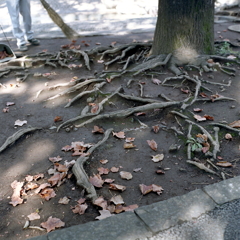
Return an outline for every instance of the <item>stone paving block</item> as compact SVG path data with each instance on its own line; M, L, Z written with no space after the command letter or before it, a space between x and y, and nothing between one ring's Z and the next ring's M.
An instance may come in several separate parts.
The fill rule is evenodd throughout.
M237 177L226 180L204 187L203 189L217 204L221 204L240 198L240 178L239 176Z
M135 210L136 213L154 233L164 230L176 225L200 216L201 214L211 210L217 206L211 198L201 190L199 189L191 192L182 196L179 196L163 201L146 206L141 207Z
M98 221L91 222L84 224L78 225L48 233L48 240L108 240L131 240L140 239L152 236L152 233L148 230L143 222L137 217L135 213L131 212L127 212L117 215Z
M49 240L47 235L45 233L45 235L34 237L27 240Z

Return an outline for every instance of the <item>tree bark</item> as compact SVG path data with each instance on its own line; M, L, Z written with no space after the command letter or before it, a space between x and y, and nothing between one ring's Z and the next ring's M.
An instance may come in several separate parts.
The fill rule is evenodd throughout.
M180 52L177 54L181 54L187 50L190 50L190 54L213 54L214 46L214 0L159 0L158 15L153 44L151 51L152 55L166 54Z

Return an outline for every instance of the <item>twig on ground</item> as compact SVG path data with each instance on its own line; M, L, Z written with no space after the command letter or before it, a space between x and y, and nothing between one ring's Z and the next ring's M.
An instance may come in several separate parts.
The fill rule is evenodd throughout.
M196 166L201 169L209 173L213 174L218 175L216 172L206 167L204 164L189 160L186 161L186 162Z

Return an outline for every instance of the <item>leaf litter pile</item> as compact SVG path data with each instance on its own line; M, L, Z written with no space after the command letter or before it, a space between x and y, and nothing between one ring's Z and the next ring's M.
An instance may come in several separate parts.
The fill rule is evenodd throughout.
M239 136L240 122L235 116L224 112L233 112L237 107L237 100L230 95L228 89L234 89L232 85L237 76L238 61L234 58L213 58L212 73L206 73L201 69L192 67L183 70L183 75L175 76L161 66L151 69L136 69L131 67L145 60L150 47L149 43L134 43L126 45L113 44L109 47L100 47L83 51L78 43L62 46L64 49L55 54L44 52L22 59L27 69L6 64L2 66L1 73L2 81L0 90L3 92L26 87L32 78L36 82L44 79L44 87L35 86L31 96L32 104L51 111L53 104L60 114L55 114L50 121L36 121L36 126L30 127L31 118L25 119L21 114L14 119L12 126L17 130L7 137L0 148L1 154L14 149L22 141L27 141L29 137L50 132L55 139L64 138L65 143L69 138L68 145L58 146L54 156L43 160L48 162L48 169L41 173L29 174L10 183L12 191L9 203L12 207L19 208L34 199L41 199L42 206L28 211L27 217L22 225L22 229L35 231L35 235L79 223L79 219L83 218L100 220L122 212L133 211L140 206L163 200L178 195L210 183L233 177L238 174ZM76 223L69 223L55 211L43 214L44 205L54 200L56 205L73 215ZM2 115L7 119L9 114L23 104L9 97L2 106ZM68 81L56 83L62 72L69 72ZM6 79L16 77L16 83L4 82L4 75ZM228 107L228 110L213 111L223 106ZM85 132L93 142L86 142ZM182 177L186 183L178 185ZM86 49L91 43L82 44ZM133 48L135 53L131 56ZM224 63L229 59L228 65Z

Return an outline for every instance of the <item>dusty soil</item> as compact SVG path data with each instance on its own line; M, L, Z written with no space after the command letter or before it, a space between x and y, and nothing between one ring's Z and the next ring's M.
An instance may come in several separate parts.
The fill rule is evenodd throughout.
M181 118L170 113L171 110L180 110L179 106L162 109L147 111L145 115L138 116L134 115L120 119L106 119L91 123L76 129L73 125L81 122L74 122L68 133L64 128L57 132L55 126L59 126L62 122L54 122L55 116L62 116L63 122L79 115L86 105L87 95L68 108L63 108L77 93L73 93L48 101L44 101L49 97L53 96L67 88L59 87L54 90L44 90L36 99L36 94L40 90L56 84L69 82L74 76L88 78L103 71L103 64L97 62L100 56L96 56L91 63L91 72L84 67L70 70L64 67L36 66L27 70L30 75L27 80L17 86L15 73L20 71L14 71L1 78L1 83L7 87L0 87L0 105L2 109L6 108L6 102L12 102L16 104L9 107L9 113L1 112L0 131L1 146L7 138L26 125L14 127L15 120L27 120L27 126L38 127L42 129L23 136L0 154L1 163L0 168L0 239L24 239L47 233L34 229L23 229L28 215L34 212L38 211L41 219L31 221L30 225L39 226L51 216L61 219L67 227L92 221L99 215L99 207L93 205L87 200L88 207L84 215L73 214L71 207L75 206L78 199L84 196L83 188L76 185L76 180L74 176L68 178L60 187L54 187L57 196L47 201L31 191L22 196L24 203L14 207L9 204L13 191L10 184L16 180L22 183L27 175L35 175L44 172L44 178L37 181L38 185L45 182L51 177L46 171L53 167L53 163L49 161L49 157L62 156L62 163L75 159L70 152L65 152L60 149L76 141L84 141L84 143L96 143L102 139L104 135L91 133L95 124L105 129L113 128L115 132L124 131L127 137L134 137L136 147L132 149L123 149L124 140L112 136L91 155L85 166L86 171L89 176L99 173L97 168L101 167L108 168L121 166L121 171L131 172L134 177L130 180L121 179L119 173L110 173L101 177L115 179L115 183L123 185L127 187L126 191L120 193L126 205L136 204L141 206L168 199L222 180L221 175L213 175L187 163L187 148L186 144L188 129L188 124ZM206 114L214 117L214 122L218 123L223 121L230 123L239 119L240 106L239 101L239 66L233 65L236 69L236 77L231 77L221 72L203 73L202 78L209 81L221 83L226 83L231 80L231 86L222 88L218 85L204 84L215 94L219 94L236 99L235 101L196 102L181 113L190 116L190 120L195 121L192 114L194 108L202 108L200 115ZM101 90L105 93L113 92L122 84L125 94L139 96L139 81L143 86L143 96L165 101L157 96L163 92L170 99L177 101L182 100L188 96L181 91L181 87L194 93L195 85L186 81L182 82L174 81L175 87L158 85L153 84L149 75L141 74L135 77L127 74L106 84ZM239 148L240 142L238 134L220 127L219 139L220 143L220 151L217 155L225 161L231 162L233 166L229 168L220 167L218 173L224 172L227 179L239 175ZM104 46L108 46L116 40L116 46L134 41L142 41L151 40L154 34L135 34L137 35L93 37L79 39L78 43L82 45L82 51L95 47L97 42ZM31 46L27 54L31 55L42 51L55 52L60 50L62 45L70 43L65 39L43 39L40 46L36 47ZM104 112L113 111L139 106L139 102L131 101L115 96L104 105ZM226 38L237 44L238 34L226 30L229 23L215 25L216 39L221 40ZM165 190L159 195L153 192L143 196L139 188L139 184L149 185L154 184L160 185ZM108 188L108 184L104 184L103 188L97 189L97 194L110 201L111 197L119 193ZM172 73L163 68L158 68L153 77L162 81L168 77L173 77ZM206 162L207 158L202 152L191 156L213 170L217 171ZM155 163L151 160L152 156L160 153L164 153L164 161ZM197 123L213 134L213 126L209 126L210 121ZM148 146L147 141L154 139L158 145L156 153ZM66 196L71 200L66 206L58 203L59 199ZM57 73L48 77L34 77L33 73L53 73ZM174 144L178 145L180 150L170 153L169 148ZM230 133L234 136L232 141L224 139L225 133ZM160 125L160 130L157 134L151 130L154 125ZM175 127L183 132L183 136L177 134L170 127ZM202 131L194 127L192 133L193 137ZM98 162L103 159L107 159L108 163L104 165ZM157 169L162 169L166 174L156 174ZM198 71L189 71L190 76L197 75ZM16 54L15 42L11 42L11 46ZM134 79L128 89L127 85L129 79ZM138 120L148 126L143 129ZM86 41L90 46L85 46L81 41ZM113 69L121 66L114 64ZM157 71L164 73L158 76ZM92 84L86 90L91 90ZM139 167L140 171L134 172ZM74 62L79 64L84 62Z

